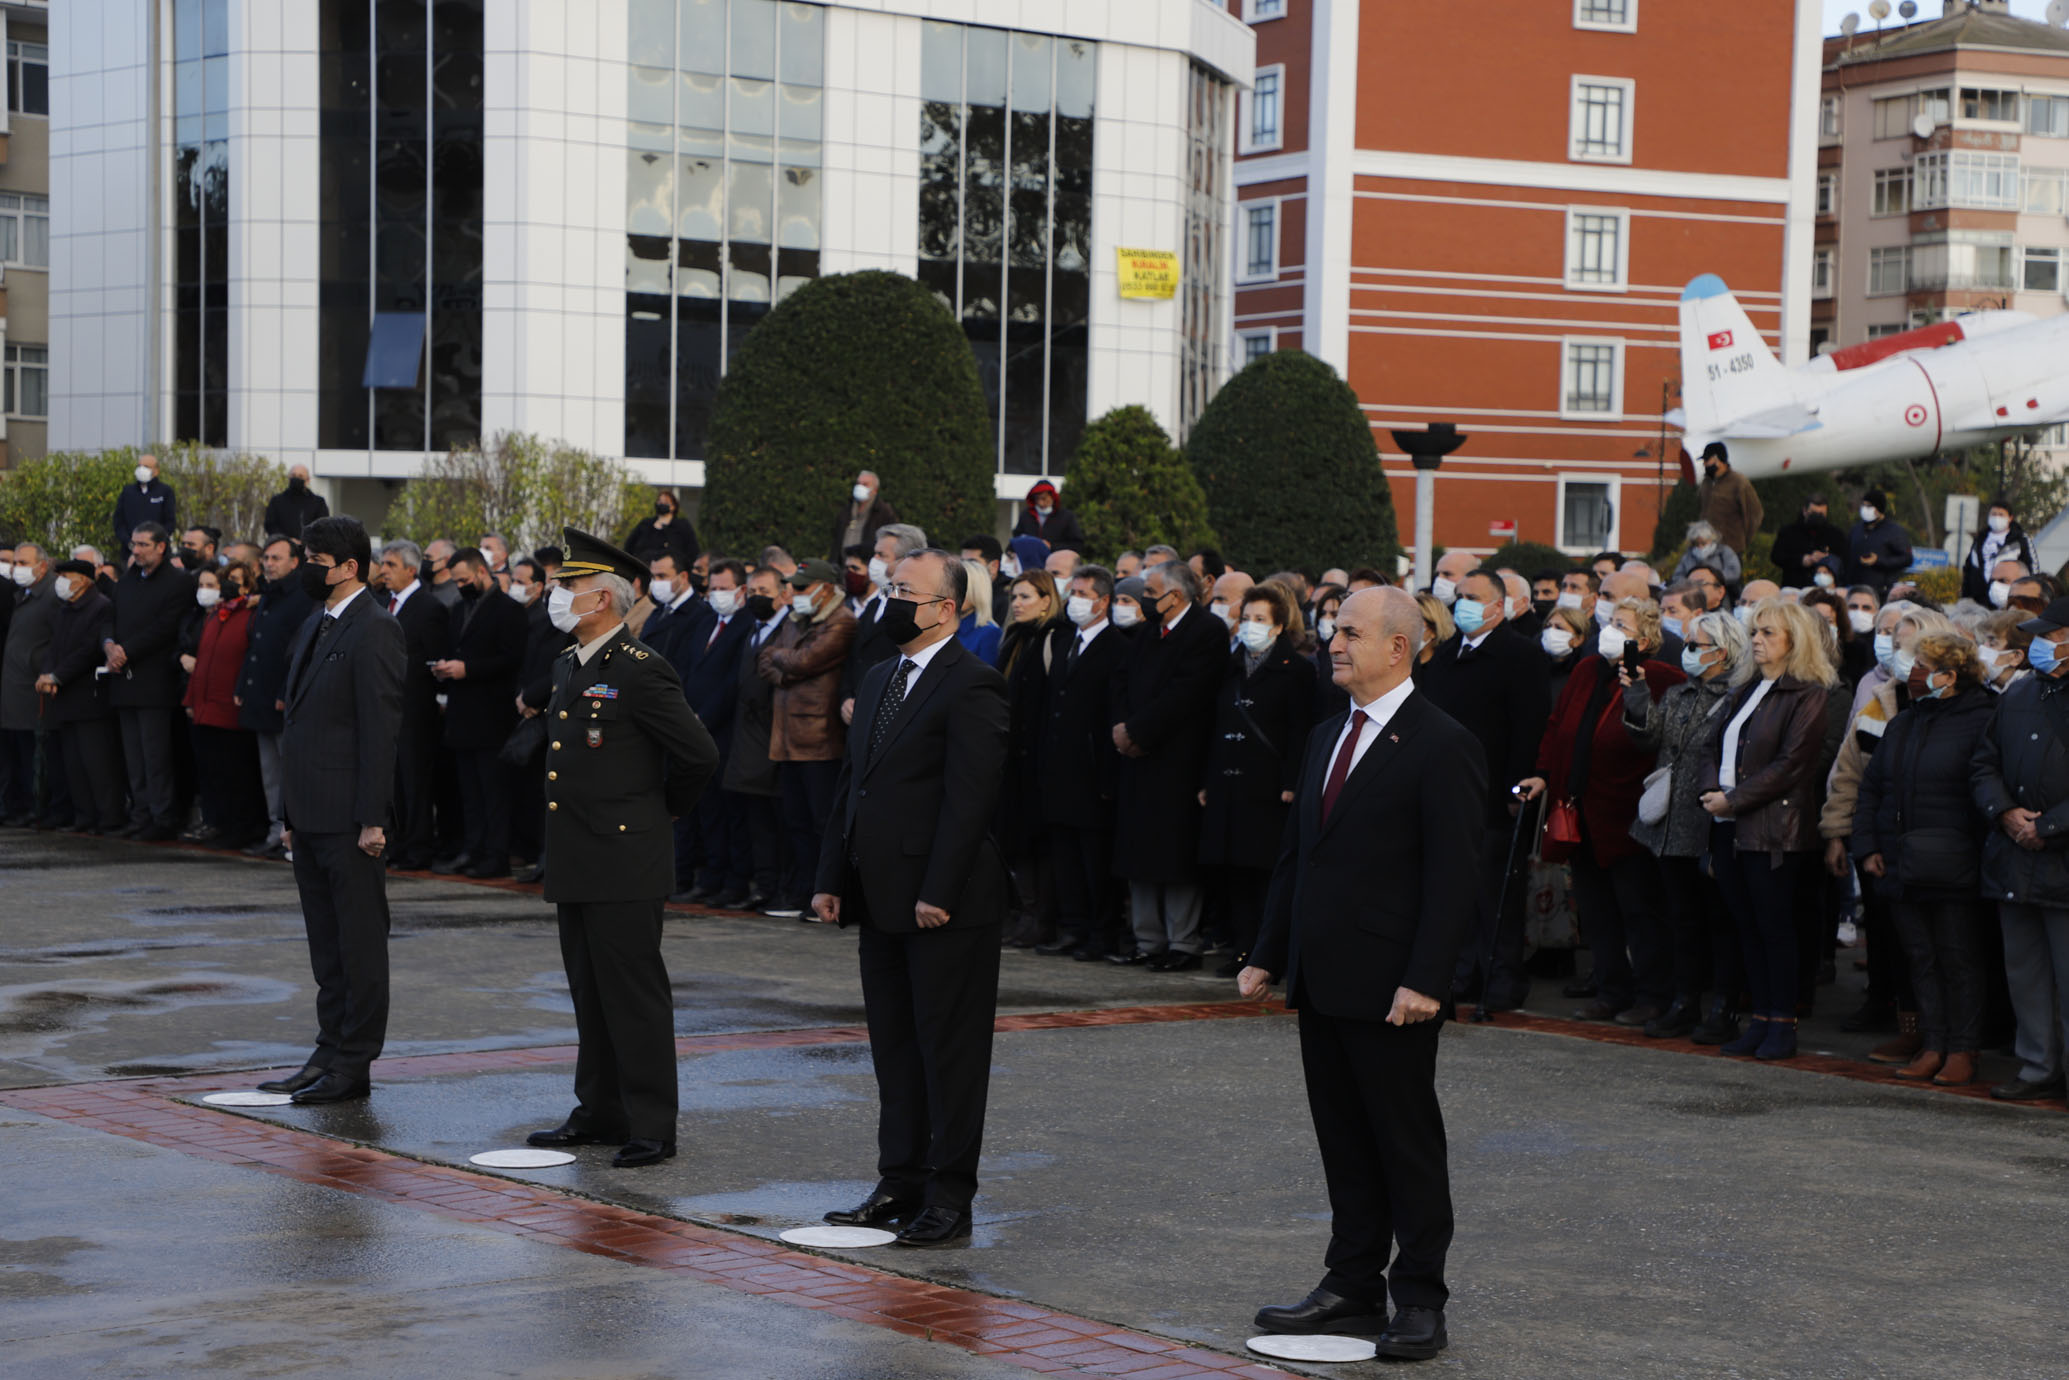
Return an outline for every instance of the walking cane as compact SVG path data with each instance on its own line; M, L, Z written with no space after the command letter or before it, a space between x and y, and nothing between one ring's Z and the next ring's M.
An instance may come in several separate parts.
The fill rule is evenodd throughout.
M1491 918L1489 942L1482 973L1482 990L1480 999L1475 1005L1469 1023L1485 1023L1492 1021L1487 1002L1488 991L1492 984L1497 950L1499 946L1499 931L1515 869L1516 850L1522 838L1525 819L1542 818L1542 803L1533 810L1532 803L1519 801L1520 806L1507 855L1502 885L1497 905ZM1512 788L1512 795L1521 789ZM1546 798L1542 792L1538 800Z

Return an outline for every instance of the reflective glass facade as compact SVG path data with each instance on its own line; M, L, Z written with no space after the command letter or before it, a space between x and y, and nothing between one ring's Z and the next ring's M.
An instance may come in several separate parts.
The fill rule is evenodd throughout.
M319 447L336 449L443 450L475 440L482 431L483 0L321 0ZM368 356L376 317L413 318L422 332L421 367L407 386L366 386L397 383Z
M229 211L230 205L228 0L175 0L173 15L174 91L174 272L175 310L173 339L174 427L176 438L215 446L227 445L229 351Z
M923 31L919 278L960 321L974 351L996 427L999 472L1063 475L1085 425L1090 288L1091 196L1097 46L1089 42L930 21Z
M1180 287L1182 348L1179 399L1180 440L1200 415L1223 379L1222 343L1228 302L1227 261L1224 221L1230 167L1233 89L1228 82L1196 63L1190 69L1186 216Z
M823 114L824 14L821 6L780 0L631 0L627 209L625 454L636 458L702 459L720 376L749 330L785 295L820 272Z

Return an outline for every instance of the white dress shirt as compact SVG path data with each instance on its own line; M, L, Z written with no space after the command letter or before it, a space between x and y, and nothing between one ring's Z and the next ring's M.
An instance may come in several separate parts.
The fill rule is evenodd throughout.
M421 581L413 579L407 587L392 594L394 602L390 612L398 614L408 599L421 588Z
M1387 724L1415 689L1411 678L1369 703L1354 705L1354 709L1362 710L1369 722L1363 726L1352 756L1350 769L1353 773L1373 743L1377 740ZM1331 770L1346 737L1357 723L1355 717L1347 715L1346 724L1332 748L1327 761Z

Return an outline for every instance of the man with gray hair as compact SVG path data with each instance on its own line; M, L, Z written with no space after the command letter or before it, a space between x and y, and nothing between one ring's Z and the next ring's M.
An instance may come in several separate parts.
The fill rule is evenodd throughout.
M429 592L433 599L448 610L456 608L461 601L460 589L451 569L451 562L459 549L453 541L442 537L431 540L424 548L429 570Z
M1122 756L1115 839L1115 871L1128 882L1136 953L1109 955L1110 961L1145 964L1158 971L1188 971L1201 967L1200 894L1197 871L1201 821L1199 786L1215 714L1215 699L1229 655L1228 627L1197 606L1202 592L1199 576L1175 556L1148 569L1141 601L1145 621L1116 670L1113 702L1120 720L1110 730L1114 746Z
M441 730L437 698L439 687L428 665L444 656L449 618L442 605L427 594L419 576L425 556L416 543L405 539L388 542L382 549L379 562L383 606L403 627L406 655L396 766L395 837L390 848L389 867L401 871L430 867L435 850L434 807L438 780L436 769Z
M841 689L843 722L851 722L857 689L868 670L895 654L896 648L879 626L886 604L885 590L898 561L929 547L926 533L915 525L892 522L877 531L869 564L870 581L875 592L856 612L855 635L843 673Z

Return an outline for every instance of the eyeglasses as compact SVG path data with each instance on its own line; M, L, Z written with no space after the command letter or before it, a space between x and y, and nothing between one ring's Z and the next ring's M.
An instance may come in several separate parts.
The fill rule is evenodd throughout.
M888 598L919 603L936 602L948 602L947 597L924 593L902 583L893 583L885 587L885 592Z

